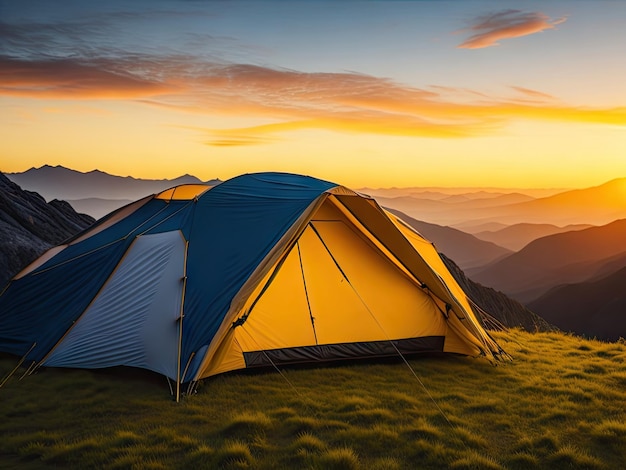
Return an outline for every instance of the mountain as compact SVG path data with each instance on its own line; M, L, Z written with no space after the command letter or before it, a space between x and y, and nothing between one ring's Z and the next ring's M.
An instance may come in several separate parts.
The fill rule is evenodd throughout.
M554 234L585 229L592 226L587 224L568 225L564 227L560 227L550 224L537 224L521 223L499 229L494 231L488 230L471 233L477 238L483 240L492 242L498 245L514 251L518 251L532 241L539 238Z
M379 204L399 210L412 217L432 223L443 225L453 225L465 223L481 217L483 212L495 210L500 207L506 207L523 202L533 201L533 197L517 193L494 195L490 197L471 197L467 194L446 197L442 199L433 199L417 197L415 194L395 197L375 196Z
M551 324L543 318L526 307L519 302L508 297L504 294L493 289L474 282L466 276L464 272L449 258L445 255L440 253L442 259L453 276L466 293L479 308L474 308L476 314L482 318L487 328L491 327L489 320L485 320L482 312L486 312L507 328L518 327L530 332L543 331L558 331L557 327Z
M6 176L24 189L37 192L47 200L55 198L66 200L76 200L92 198L111 200L129 200L133 201L148 195L153 194L180 184L196 184L201 182L197 177L186 175L173 179L144 179L116 176L97 170L84 173L59 166L50 166L46 165L39 168L32 168L22 173L7 173ZM207 183L217 184L220 180L212 180Z
M523 302L528 302L538 297L557 285L584 281L589 279L605 266L616 263L614 259L626 254L626 218L603 226L552 235L535 240L519 251L477 272L471 274L473 280L495 288Z
M48 203L37 193L22 190L18 185L10 181L4 174L0 173L0 286L4 286L8 280L47 249L59 243L92 224L95 219L86 215L76 213L66 201L53 200Z
M481 232L493 231L494 232L505 228L509 226L498 222L486 222L486 223L471 221L465 221L467 222L452 225L451 227L455 228L467 233L474 235Z
M626 178L619 178L598 186L584 189L572 190L547 197L511 205L501 206L485 210L475 215L484 222L495 221L511 225L517 223L547 223L559 225L580 224L603 225L617 219L626 218Z
M468 269L482 266L507 256L513 252L493 243L480 240L471 235L456 229L424 222L413 218L393 208L386 208L391 212L401 218L425 237L436 245L438 250L454 260L462 269Z
M624 267L610 275L595 281L560 286L554 288L528 305L530 308L565 331L571 331L575 333L604 340L613 341L626 337L626 272L626 261Z
M376 190L370 192L382 205L399 210L414 218L437 224L451 226L473 233L479 231L469 228L492 223L511 225L523 223L540 224L553 224L559 226L576 224L603 225L617 219L626 218L626 178L619 178L598 186L584 189L569 190L547 196L537 197L521 191L513 191L506 193L495 193L490 197L486 197L483 190L472 193L454 192L445 197L433 197L433 192L419 192L416 188Z
M432 199L444 199L451 196L460 195L471 199L493 197L511 193L518 193L535 198L547 197L569 190L566 188L513 188L491 187L429 187L421 186L419 187L360 188L359 192L370 195L374 197L388 197L411 196L419 198Z

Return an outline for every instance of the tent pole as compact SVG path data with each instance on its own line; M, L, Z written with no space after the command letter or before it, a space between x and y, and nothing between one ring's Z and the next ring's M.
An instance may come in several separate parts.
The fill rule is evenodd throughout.
M312 313L309 297L307 286L306 278L304 272L303 263L300 248L299 242L297 242L296 245L298 253L299 261L305 295L306 300L312 327L315 341L316 345L319 345L315 327L315 319Z
M182 281L183 283L179 316L179 333L177 357L177 369L176 392L176 397L175 397L177 404L180 400L181 376L181 364L183 327L184 311L184 304L187 280L187 261L189 241L186 239L185 246L185 254L183 272L184 270Z

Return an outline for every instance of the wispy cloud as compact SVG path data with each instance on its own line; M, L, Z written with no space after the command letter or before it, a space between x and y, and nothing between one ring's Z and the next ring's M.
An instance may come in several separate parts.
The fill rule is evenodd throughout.
M553 20L543 13L539 12L525 12L518 10L508 9L501 11L492 13L475 18L471 26L463 31L468 31L473 33L470 37L460 44L457 48L476 49L498 45L500 40L525 36L541 32L548 29L553 29L557 25L566 21L566 16Z
M89 98L134 98L150 96L171 92L173 86L153 78L147 78L128 70L117 61L109 59L76 60L68 58L64 59L23 60L0 56L0 95L36 97L80 99Z
M536 99L547 100L554 100L557 98L552 95L538 91L538 90L531 89L519 86L512 86L511 88L525 95Z

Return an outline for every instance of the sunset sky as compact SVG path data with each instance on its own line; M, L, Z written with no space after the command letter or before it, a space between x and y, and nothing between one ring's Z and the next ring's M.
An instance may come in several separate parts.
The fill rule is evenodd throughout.
M203 179L227 178L246 172L283 171L312 175L353 187L422 186L572 187L592 186L626 175L626 2L618 1L383 1L64 1L0 0L0 171L16 172L50 163L84 171L97 169L118 175L151 178L172 178L188 173Z

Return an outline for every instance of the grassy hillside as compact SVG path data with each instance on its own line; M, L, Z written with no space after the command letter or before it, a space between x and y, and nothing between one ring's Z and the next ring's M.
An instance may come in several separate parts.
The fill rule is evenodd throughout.
M0 467L39 468L58 466L77 468L368 468L377 469L426 468L620 468L626 458L626 344L604 343L556 333L530 333L514 331L494 334L515 360L495 367L485 360L460 357L421 357L408 361L429 393L401 360L397 362L285 370L282 376L276 372L224 375L204 382L197 393L178 404L171 400L165 380L137 376L133 373L48 369L20 381L14 376L0 391ZM1 359L0 372L4 375L14 366L15 360Z

